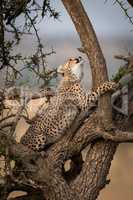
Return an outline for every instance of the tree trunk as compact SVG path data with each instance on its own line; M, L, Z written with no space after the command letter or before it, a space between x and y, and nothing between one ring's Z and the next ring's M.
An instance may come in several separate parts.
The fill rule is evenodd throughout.
M106 177L107 177L113 156L116 150L117 144L113 142L107 141L98 141L91 145L91 150L88 152L81 174L75 182L76 186L75 188L80 195L81 193L83 199L95 200L98 195L100 190L105 186L106 182ZM83 47L87 55L89 60L92 73L93 86L94 88L104 81L108 80L106 63L101 49L95 33L92 25L86 13L80 0L62 0L65 7L73 22L78 33ZM111 111L110 96L105 96L100 99L99 112L98 114L100 118L100 124L106 128L112 125L112 116Z

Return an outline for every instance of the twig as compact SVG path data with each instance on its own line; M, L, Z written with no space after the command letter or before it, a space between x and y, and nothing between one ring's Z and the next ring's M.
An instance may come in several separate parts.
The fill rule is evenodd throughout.
M34 23L33 22L32 18L30 16L26 10L26 15L30 21L35 32L38 42L39 46L39 50L41 54L41 58L42 62L43 70L45 73L45 63L43 57L42 45L40 39L39 34L38 36L38 32L36 28Z
M133 26L133 19L132 21L133 17L130 16L128 12L129 8L125 8L125 5L126 3L120 0L115 0L114 4L115 3L116 3L120 6L123 11L125 15L129 20L129 21Z

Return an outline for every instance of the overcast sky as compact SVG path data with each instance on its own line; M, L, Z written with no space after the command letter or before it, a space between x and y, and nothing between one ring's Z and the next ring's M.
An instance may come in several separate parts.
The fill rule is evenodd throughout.
M88 15L89 16L96 31L96 32L102 36L112 36L119 35L123 36L127 35L131 38L133 36L133 32L130 31L133 29L133 27L125 17L123 12L118 5L118 4L113 5L113 0L105 2L105 0L82 0L82 2ZM60 19L59 21L50 19L46 19L41 25L40 23L41 29L41 33L44 34L57 35L69 34L73 34L75 31L74 27L65 9L60 0L52 0L52 5L60 14ZM132 9L130 10L129 10L131 17L133 14L133 9Z

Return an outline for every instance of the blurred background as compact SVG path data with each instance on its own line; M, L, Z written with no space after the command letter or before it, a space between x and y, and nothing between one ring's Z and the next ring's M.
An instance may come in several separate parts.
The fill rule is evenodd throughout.
M95 30L107 63L110 78L118 69L123 63L123 62L114 58L114 55L118 54L122 54L127 55L128 53L133 51L133 25L129 22L128 18L123 14L125 13L121 9L118 4L114 4L113 5L114 1L104 1L92 0L86 1L88 0L82 0L82 2ZM77 56L80 54L77 48L81 47L80 41L73 24L62 4L59 0L52 0L51 4L59 14L59 19L54 19L49 17L45 17L42 22L37 25L37 27L39 30L40 37L46 51L50 51L52 47L56 53L51 56L47 57L47 61L48 67L56 67L65 61L68 57ZM33 52L36 45L34 36L28 36L24 37L20 44L16 49L16 53L21 51L25 55L31 54ZM85 61L85 70L86 72L85 83L87 87L91 85L91 76L88 65L89 65L87 58L82 54L80 55L84 57ZM129 9L129 13L132 17L133 12L132 7L130 11ZM27 73L25 71L25 78L29 78ZM22 19L20 17L20 23Z

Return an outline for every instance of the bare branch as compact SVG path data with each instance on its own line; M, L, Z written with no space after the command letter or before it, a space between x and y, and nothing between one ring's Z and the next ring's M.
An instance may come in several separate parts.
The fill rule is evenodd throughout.
M126 143L126 142L130 143L131 142L132 144L133 140L133 133L131 132L125 132L118 130L116 130L116 131L112 133L110 132L111 133L107 132L99 132L99 136L100 134L104 139L109 140L110 140L120 143Z
M121 0L115 0L114 2L118 4L124 13L127 18L128 18L129 22L133 25L133 17L129 15L128 10L130 9L127 7L125 7L125 2ZM130 0L129 1L130 3ZM131 3L130 4L131 6ZM132 8L131 7L131 9L132 9Z
M123 60L127 62L127 66L129 70L133 72L133 55L126 56L122 55L115 55L114 57L117 59Z
M31 23L36 35L38 42L38 43L39 50L41 54L41 58L44 74L45 72L45 66L44 55L42 50L42 46L39 35L38 36L38 32L32 19L27 11L26 10L26 14Z

